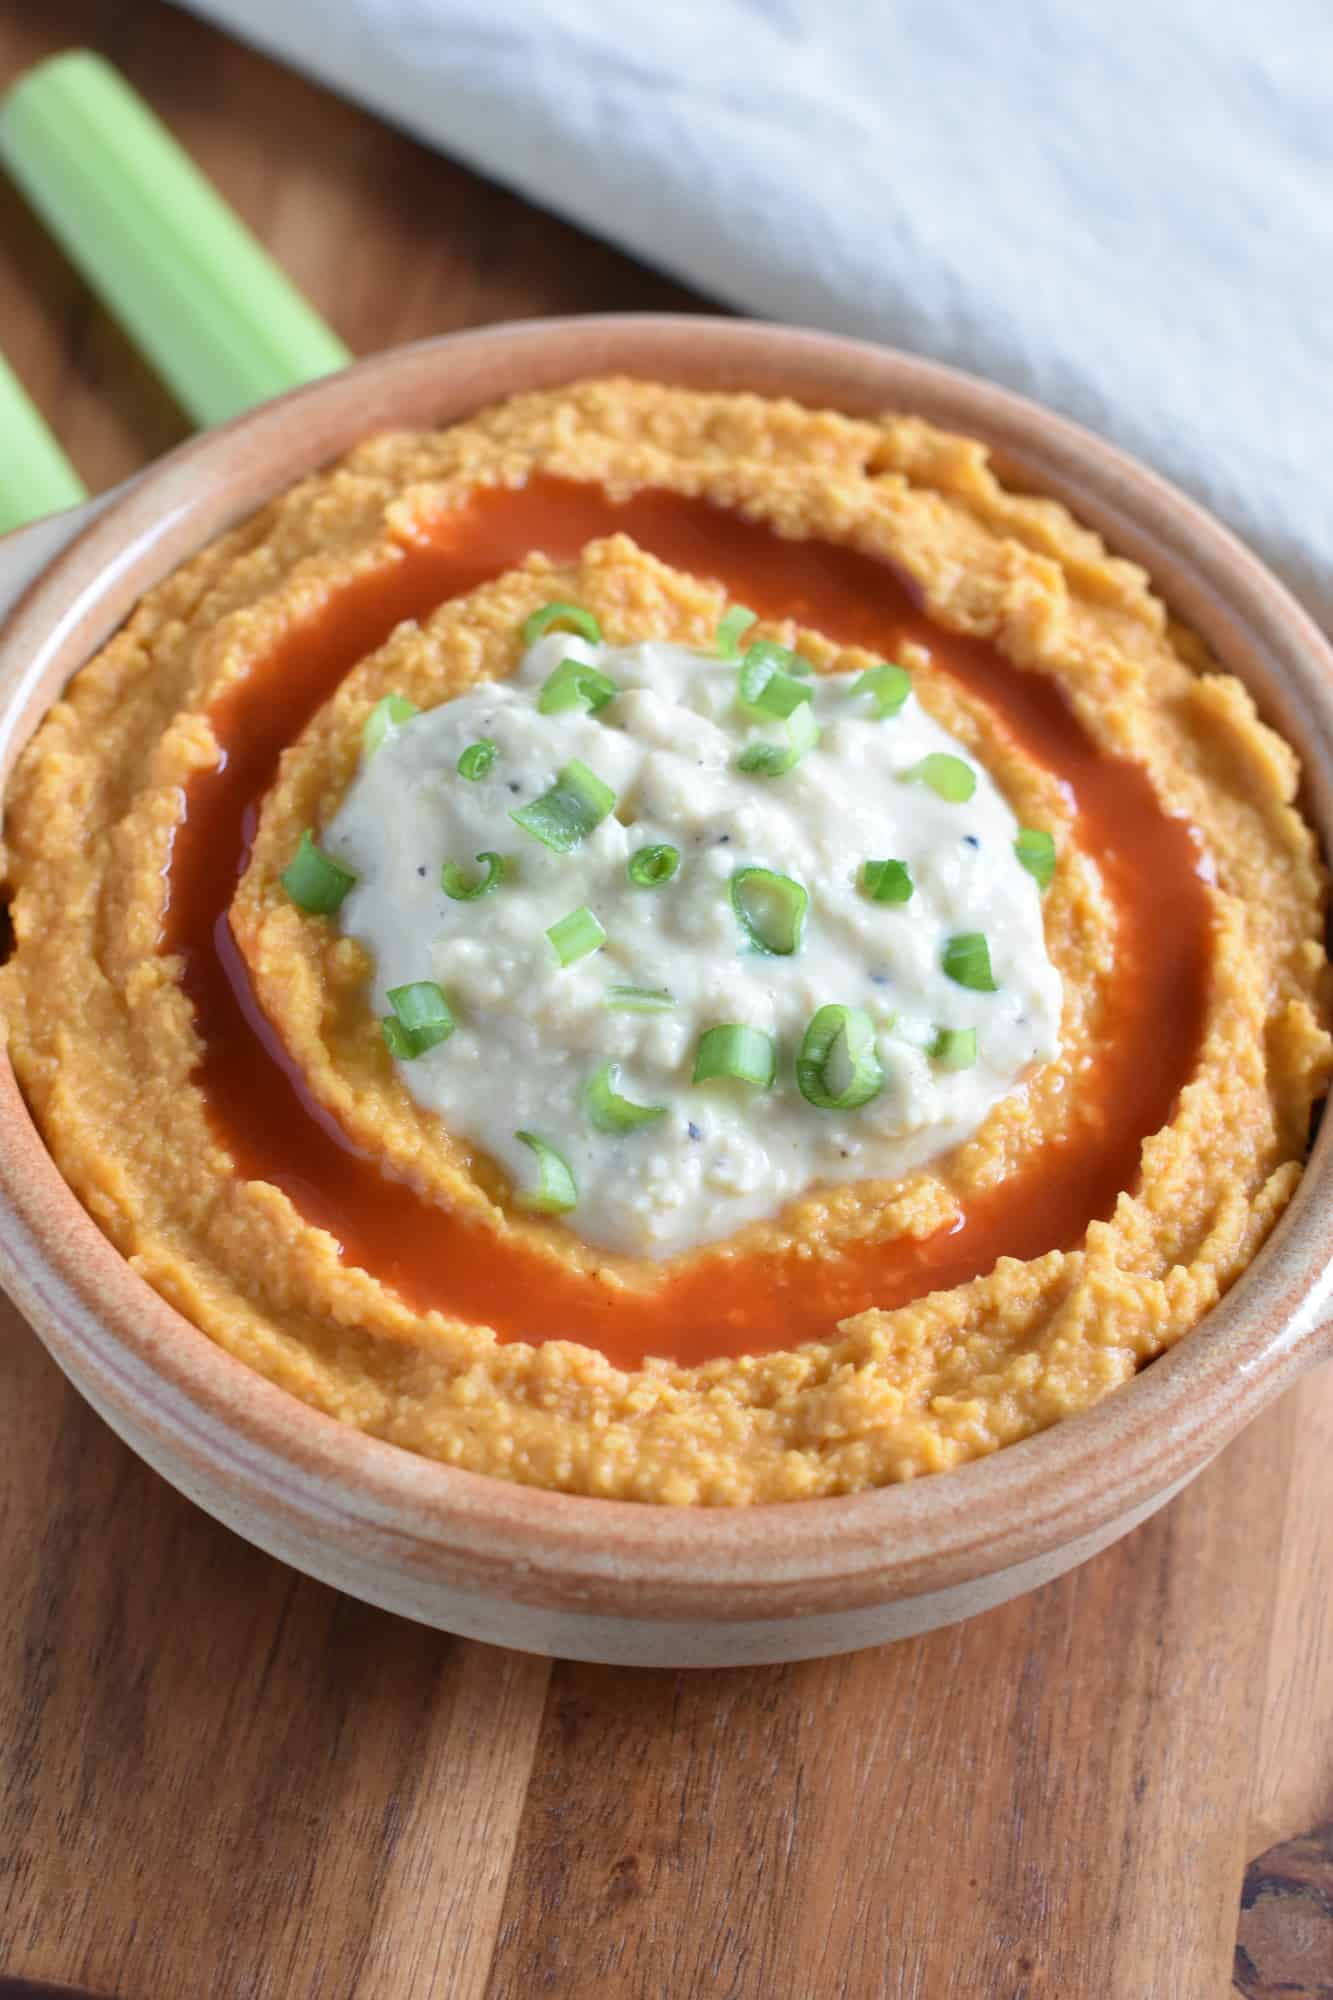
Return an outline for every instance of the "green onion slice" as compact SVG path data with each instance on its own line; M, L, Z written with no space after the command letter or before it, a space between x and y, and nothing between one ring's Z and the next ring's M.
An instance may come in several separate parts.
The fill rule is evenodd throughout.
M630 881L636 886L644 888L656 888L668 883L678 872L681 858L680 852L675 846L664 843L646 845L634 853L626 864Z
M593 644L602 642L602 633L599 623L592 613L574 604L563 601L551 601L533 612L522 624L520 637L525 647L531 646L548 632L557 628L569 629Z
M401 1061L414 1059L445 1040L454 1032L455 1022L441 988L434 981L418 981L390 989L387 995L393 1013L382 1021L383 1036L390 1052Z
M494 851L483 851L474 857L485 872L470 884L465 880L460 865L450 859L442 865L440 878L442 890L452 899L459 901L475 901L494 890L504 878L506 867L504 858Z
M363 728L363 753L368 759L380 747L388 733L419 713L418 705L400 694L390 693L378 701L370 713Z
M977 1033L975 1028L959 1029L939 1027L929 1047L927 1054L945 1070L960 1071L972 1067L977 1061Z
M872 1100L883 1089L884 1075L876 1045L874 1023L866 1011L832 1003L820 1008L810 1020L797 1055L796 1072L798 1087L807 1101L817 1108L828 1110L853 1110Z
M737 767L744 772L752 772L767 776L780 776L790 771L819 740L820 730L810 704L801 704L787 719L788 742L786 747L763 741L752 744L743 750L737 760Z
M799 951L810 897L803 885L786 875L760 866L746 866L732 873L729 896L736 919L753 952L786 957Z
M627 983L616 983L607 988L605 1003L610 1010L650 1013L670 1011L676 1004L673 996L668 989L653 989Z
M1054 838L1050 831L1022 828L1014 842L1014 852L1019 862L1036 881L1042 891L1048 886L1053 876L1056 864L1056 847Z
M914 894L915 886L907 863L897 859L868 860L863 864L862 885L867 896L874 901L899 904L908 902Z
M491 739L479 739L465 748L460 755L457 764L457 771L465 780L476 781L486 776L493 766L499 753L497 744Z
M776 1042L768 1032L743 1024L720 1024L705 1030L697 1046L693 1080L696 1084L716 1078L732 1079L765 1088L772 1087L776 1074Z
M886 719L895 715L901 710L913 686L909 671L898 664L883 663L872 667L861 673L849 691L849 695L869 694L874 701L878 718Z
M562 966L567 967L599 949L606 940L607 934L595 914L586 906L580 906L548 928L546 933Z
M668 1107L664 1105L641 1105L621 1095L618 1090L620 1065L608 1061L590 1077L583 1088L582 1103L585 1116L594 1129L603 1133L623 1135L666 1115Z
M381 1023L383 1039L391 1055L399 1061L411 1060L419 1053L413 1037L394 1016L385 1016Z
M311 828L302 833L296 854L279 876L280 881L291 900L309 914L330 914L337 910L358 879L355 873L342 866L315 845Z
M945 942L941 958L942 968L947 976L963 987L980 992L992 992L998 990L992 971L987 940L982 932L969 932L952 935Z
M594 714L613 700L619 690L618 685L598 669L572 658L565 658L543 682L537 704L539 713L546 714L558 713L579 706Z
M558 1151L538 1135L529 1131L517 1131L514 1136L535 1154L538 1164L539 1178L537 1188L517 1192L516 1198L520 1205L542 1213L559 1214L573 1209L578 1201L577 1187L569 1165Z
M790 649L770 641L758 641L747 649L738 673L737 688L739 704L751 717L787 719L799 705L812 701L812 687L797 676L800 671L809 674L811 668Z
M757 613L743 606L738 605L730 607L719 623L716 636L717 653L726 660L739 658L739 639L757 620Z
M565 853L573 851L614 809L616 793L582 762L575 759L561 769L554 786L524 807L511 811L510 819L553 851Z
M917 780L926 784L941 798L950 803L963 803L971 799L976 789L976 774L962 759L945 752L931 752L902 774L905 779Z

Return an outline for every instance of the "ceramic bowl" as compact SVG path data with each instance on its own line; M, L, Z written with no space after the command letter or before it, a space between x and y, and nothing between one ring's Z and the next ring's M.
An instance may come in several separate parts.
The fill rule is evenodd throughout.
M685 1510L551 1494L433 1464L319 1415L228 1356L143 1283L97 1230L55 1170L5 1063L0 1071L0 1279L72 1382L136 1452L210 1513L278 1557L361 1598L455 1632L520 1648L610 1663L707 1666L804 1658L878 1643L960 1619L1056 1576L1126 1532L1170 1498L1299 1373L1333 1352L1333 1122L1326 1123L1294 1202L1252 1267L1192 1335L1091 1411L951 1474L860 1495L734 1510ZM0 634L0 776L69 678L150 586L230 523L379 428L447 423L510 393L613 371L709 388L747 388L857 414L906 410L988 440L1009 483L1057 498L1151 572L1162 596L1251 688L1265 714L1301 751L1306 805L1327 846L1333 822L1333 656L1312 623L1252 554L1177 491L1092 436L1013 396L924 361L838 338L716 319L624 317L528 323L451 336L379 356L286 397L174 452L114 501L51 560L63 523L0 544L0 577L44 565Z

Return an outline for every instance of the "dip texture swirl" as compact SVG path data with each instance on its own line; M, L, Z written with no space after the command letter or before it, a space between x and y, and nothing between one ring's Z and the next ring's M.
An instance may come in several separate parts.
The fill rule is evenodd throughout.
M17 948L0 973L0 1014L19 1081L59 1167L93 1217L149 1284L235 1356L331 1417L446 1463L580 1494L719 1506L846 1492L956 1466L1087 1407L1192 1329L1253 1258L1294 1189L1329 1066L1323 867L1296 800L1297 760L1147 583L1054 504L1004 491L979 444L892 414L872 423L753 397L600 381L517 399L443 433L382 436L296 488L159 585L56 705L20 762L7 799L5 863ZM514 975L549 941L542 856L475 904L441 896L439 867L452 858L471 884L482 847L516 852L521 830L468 847L488 773L429 854L428 965L400 964L371 895L394 845L372 786L409 777L414 739L446 763L455 722L503 744L526 802L613 730L583 709L552 718L562 747L524 764L498 716L570 655L600 661L643 709L617 789L647 769L652 688L678 675L673 705L717 727L679 654L716 655L718 625L744 588L728 571L727 521L750 551L762 634L810 662L826 734L843 688L888 658L911 671L911 714L863 729L886 757L899 721L979 773L976 811L1012 859L1012 829L1048 830L1058 859L1045 893L1024 869L987 880L982 914L950 904L965 876L919 891L935 976L942 937L993 928L998 993L905 980L877 1048L917 1079L924 1151L836 1165L818 1151L854 1118L809 1108L814 1154L718 1203L648 1204L665 1229L619 1233L638 1196L572 1159L589 1192L584 1231L524 1204L536 1163L489 1127L481 1094L451 1121L448 1067L495 967L467 954L464 915L525 916ZM378 1263L287 1170L247 1145L214 1074L216 1022L199 1000L205 937L325 1140L448 1231L438 1297L412 1280L420 1241ZM1160 1014L1180 1067L1155 1122L1071 1230L1051 1220L1058 1185L1101 1187L1136 991L1174 946L1167 850L1191 857L1176 888L1202 911L1200 972ZM335 684L311 692L275 773L265 769L240 851L185 863L209 791L246 759L241 716L279 657L294 671L336 626L352 650ZM795 988L792 1021L831 1001L869 1008L845 983L864 926L905 913L865 895L861 863L910 856L870 847L851 794L828 800L822 921L851 923L838 991ZM612 1332L653 1307L741 1296L750 1299L735 1344L689 1360L656 1334L618 1350ZM1164 903L1153 948L1150 886L1091 802L1098 758L1159 818ZM388 992L417 978L452 992L460 1025L416 1066L385 1045ZM1078 783L985 690L993 683L1060 699L1091 751ZM589 978L669 990L673 968L602 918L608 944L562 965L572 1008ZM361 877L337 913L303 911L281 884L306 829ZM792 1022L759 1004L777 971L737 953L730 869L711 861L733 987L791 1060ZM867 595L840 619L784 578L813 546L855 552ZM552 600L588 608L610 654L558 643L524 662L523 623ZM613 1014L601 1050L629 1099L650 1101L648 1017ZM955 1132L948 1095L968 1071L939 1071L927 1051L939 1026L977 1031L980 1094ZM386 624L361 610L433 549L454 583ZM645 809L632 843L681 848L678 881L636 892L656 907L700 867L673 816ZM685 1046L719 1010L712 995L691 1011L660 1100L689 1147ZM739 861L793 876L797 863L766 816ZM391 693L420 710L363 758L365 725ZM200 884L215 877L222 923L181 939ZM977 1239L992 1247L959 1277L939 1247ZM644 526L653 493L680 528L659 548ZM1014 1038L982 1060L985 999ZM1029 1048L1002 996L1028 982ZM605 819L606 865L627 861L624 822ZM557 1138L575 1155L573 1074ZM840 1283L851 1268L886 1274L877 1293ZM530 533L490 525L526 505ZM465 1285L458 1229L476 1246ZM593 907L591 873L567 900Z

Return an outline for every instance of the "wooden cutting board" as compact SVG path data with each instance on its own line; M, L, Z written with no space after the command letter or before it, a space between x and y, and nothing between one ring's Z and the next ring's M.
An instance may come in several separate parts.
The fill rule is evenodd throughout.
M75 1982L131 2000L811 2000L1214 2000L1233 1986L1253 2000L1333 1995L1333 1368L1294 1391L1165 1512L1074 1575L966 1626L881 1650L807 1666L704 1674L617 1672L502 1653L408 1625L297 1577L212 1524L132 1458L67 1388L12 1310L0 1303L0 1975ZM471 322L535 312L697 305L689 295L161 5L0 4L0 83L52 49L80 40L118 60L345 338L361 350ZM182 423L19 205L0 192L0 296L4 344L92 486L109 484L177 440Z
M556 1665L419 1629L298 1577L213 1524L138 1463L82 1405L7 1307L0 1336L0 1968L138 1999L532 2000L913 1996L911 2000L1212 2000L1229 1989L1239 1934L1252 1962L1239 1990L1251 1996L1327 1996L1333 1987L1333 1823L1333 1726L1333 1369L1263 1418L1165 1512L1070 1577L962 1627L883 1649L805 1666L692 1674ZM1247 1861L1261 1861L1240 1908Z

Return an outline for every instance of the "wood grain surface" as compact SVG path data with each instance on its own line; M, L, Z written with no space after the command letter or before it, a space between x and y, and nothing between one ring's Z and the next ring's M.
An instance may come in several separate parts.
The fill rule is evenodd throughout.
M536 2000L834 2000L1199 2000L1333 1996L1333 1369L1311 1379L1259 1422L1165 1512L1069 1578L958 1629L828 1663L719 1674L642 1673L545 1662L418 1629L304 1580L241 1543L163 1486L73 1395L10 1308L0 1309L0 1976L80 1984L123 2000ZM51 49L85 42L119 62L354 349L522 313L699 305L686 292L164 6L113 0L0 0L0 84ZM113 482L178 440L183 421L15 198L0 190L0 339L93 488Z

